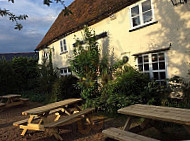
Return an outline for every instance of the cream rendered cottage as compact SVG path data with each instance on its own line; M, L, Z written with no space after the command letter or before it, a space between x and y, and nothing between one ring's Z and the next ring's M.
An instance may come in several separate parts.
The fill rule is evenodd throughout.
M85 24L88 25L93 29L94 29L97 35L97 39L103 52L107 50L114 53L114 57L121 59L125 56L129 58L129 64L137 68L142 72L149 73L150 77L158 81L162 81L166 78L170 78L175 75L186 77L189 69L190 55L190 2L173 6L171 0L75 0L69 7L73 14L67 17L63 16L62 11L59 15L41 42L36 48L39 52L39 63L42 63L42 58L47 56L50 49L52 50L52 59L54 67L59 68L61 75L67 75L71 73L68 59L72 55L72 51L75 46L75 36L81 38L81 32Z

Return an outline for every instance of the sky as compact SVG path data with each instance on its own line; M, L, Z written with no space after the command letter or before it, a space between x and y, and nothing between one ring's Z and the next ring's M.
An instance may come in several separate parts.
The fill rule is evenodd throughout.
M29 16L28 17L26 21L18 21L23 25L23 29L21 31L17 30L14 29L15 23L10 21L7 17L1 17L0 15L0 53L16 53L29 52L33 52L36 47L40 42L51 26L60 12L62 11L63 6L59 4L53 4L49 7L43 4L43 0L15 0L15 3L13 4L7 0L0 0L0 8L3 9L7 9L17 15L25 14ZM65 0L65 5L69 5L73 0Z

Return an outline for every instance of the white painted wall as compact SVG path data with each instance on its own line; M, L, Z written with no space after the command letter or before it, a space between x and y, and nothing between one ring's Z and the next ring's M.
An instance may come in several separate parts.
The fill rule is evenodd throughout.
M170 0L152 0L154 8L155 21L158 21L158 23L142 28L132 32L128 32L131 28L130 23L130 13L129 7L123 9L115 14L116 18L115 20L111 20L111 18L107 18L103 20L98 23L91 26L91 28L95 30L96 34L99 34L103 32L108 32L108 38L106 38L99 40L100 45L103 50L110 49L108 50L113 51L116 58L121 58L126 55L129 56L129 63L133 66L137 65L133 54L147 51L169 47L170 42L172 44L171 49L167 52L168 60L168 76L171 77L175 75L186 77L189 68L190 56L190 3L174 7ZM48 47L54 47L53 60L54 67L61 68L69 66L69 58L72 54L73 47L73 43L75 43L74 34L77 37L81 38L81 30L65 37L67 43L68 53L60 55L60 41L56 41ZM41 57L43 50L39 51L39 64L41 61Z

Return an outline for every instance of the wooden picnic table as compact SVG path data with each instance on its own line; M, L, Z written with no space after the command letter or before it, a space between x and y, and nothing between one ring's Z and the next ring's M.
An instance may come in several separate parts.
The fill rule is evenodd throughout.
M144 136L141 136L137 134L132 133L132 132L136 132L137 133L147 129L153 126L154 127L159 130L163 130L159 126L157 122L157 121L161 121L174 123L179 124L185 127L185 128L190 134L190 109L186 109L170 107L158 106L150 105L136 104L118 110L118 114L119 113L126 115L128 117L124 126L122 129L122 130L115 128L111 128L104 131L102 132L104 133L108 136L123 141L128 139L126 138L129 138L140 141L149 140L155 140L151 138L148 138L144 139ZM146 119L141 123L141 125L131 128L131 124L132 124L134 117L138 117Z
M15 106L20 105L26 103L24 102L29 100L27 99L21 98L21 95L17 94L10 94L6 95L0 96L0 105L4 105L5 108L6 106L6 108Z
M89 122L90 125L91 123L91 121L88 115L90 112L94 111L94 108L90 108L83 110L78 105L81 100L82 102L82 99L70 98L72 99L68 99L61 101L53 103L43 106L32 109L22 112L22 115L29 115L29 118L24 120L13 123L14 126L18 126L23 130L21 135L23 135L24 136L28 130L42 131L46 131L52 135L53 135L59 140L63 140L59 134L58 131L58 127L78 121L82 119L82 118L86 118L87 122ZM56 117L50 119L49 116L50 116L53 115Z

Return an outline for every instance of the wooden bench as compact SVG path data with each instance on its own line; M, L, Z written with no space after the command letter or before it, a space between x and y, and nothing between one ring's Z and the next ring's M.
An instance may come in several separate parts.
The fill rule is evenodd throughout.
M24 103L29 101L29 99L27 98L19 98L19 100L24 102Z
M13 123L13 126L18 126L23 125L28 123L29 118L19 121ZM34 120L40 119L39 118L39 117L35 117Z
M5 103L0 103L0 107L6 106L5 105Z
M54 122L46 124L45 126L44 124L44 128L53 128L61 125L75 119L75 118L82 117L80 116L85 115L95 110L94 108L90 108L86 109L77 113L73 114L69 116L67 116Z
M101 132L107 136L107 137L121 141L158 141L158 140L147 137L140 135L130 132L126 131L116 128L110 128L105 130L104 130Z

